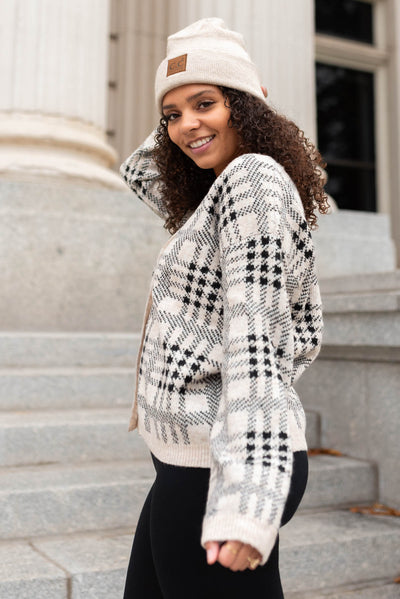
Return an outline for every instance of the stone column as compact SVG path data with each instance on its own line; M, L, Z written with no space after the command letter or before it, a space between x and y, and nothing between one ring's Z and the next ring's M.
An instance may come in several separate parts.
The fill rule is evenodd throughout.
M117 148L122 160L127 156L143 141L156 125L159 119L154 100L154 82L156 69L165 55L167 34L174 29L174 10L170 8L170 0L112 0L112 29L115 34L115 48L111 62L111 75L116 84L110 91L111 104L109 117L112 143Z
M0 329L10 331L114 331L131 332L140 330L144 300L154 258L163 242L161 224L149 222L148 210L129 192L117 173L109 168L115 163L116 153L106 141L105 132L108 75L109 0L1 0L0 8Z
M1 74L0 101L0 177L10 179L57 178L122 189L120 178L109 168L116 162L116 152L105 140L108 67L109 0L6 0L0 3L0 68Z

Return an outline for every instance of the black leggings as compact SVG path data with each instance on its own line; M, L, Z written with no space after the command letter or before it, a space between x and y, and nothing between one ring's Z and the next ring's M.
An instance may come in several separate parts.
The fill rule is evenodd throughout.
M219 599L227 597L233 599L247 597L266 599L284 599L279 572L279 536L266 564L255 569L234 572L218 563L209 566L206 561L206 553L200 544L202 522L205 511L210 471L206 468L182 467L163 463L152 455L156 471L156 478L145 501L136 529L126 581L124 599ZM296 511L306 488L308 473L308 459L306 451L293 452L293 469L289 493L281 522L281 527L290 520Z

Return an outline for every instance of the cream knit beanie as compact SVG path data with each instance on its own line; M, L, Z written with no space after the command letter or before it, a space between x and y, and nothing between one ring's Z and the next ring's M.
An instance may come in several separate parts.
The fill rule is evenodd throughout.
M158 109L162 112L162 101L165 94L169 91L182 85L193 83L204 83L224 86L247 92L256 97L265 101L257 71L246 50L242 35L228 29L221 18L204 18L168 37L167 50L167 55L158 68L155 81L155 98Z

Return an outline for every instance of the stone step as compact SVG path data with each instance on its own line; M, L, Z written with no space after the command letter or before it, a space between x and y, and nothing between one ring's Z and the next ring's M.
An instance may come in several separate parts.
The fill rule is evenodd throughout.
M280 567L285 596L289 599L347 599L394 599L397 585L390 584L398 573L400 553L400 524L398 519L391 517L377 517L354 514L343 511L332 511L323 513L297 515L280 531ZM0 543L0 596L15 599L34 596L49 599L118 599L122 598L124 582L132 543L132 533L126 529L112 531L70 535L53 538L34 538L27 542ZM337 588L338 581L342 586Z
M140 333L131 334L100 332L96 333L68 332L13 332L1 331L0 336L0 362L1 368L40 368L63 367L71 368L78 367L133 367L140 340Z
M122 526L132 526L137 521L142 504L154 478L154 470L149 459L135 461L66 465L47 465L1 469L0 512L2 516L0 520L0 539L10 539L104 529L110 529Z
M319 591L316 593L307 591L306 593L290 593L285 594L285 599L399 599L400 593L399 584L375 581L377 582L374 584L358 584L332 589L326 589Z
M104 461L134 458L148 453L138 433L128 433L130 407L98 410L70 410L2 412L0 423L0 466L14 466L50 463L66 463L90 461Z
M346 294L342 293L337 295L331 294L323 297L323 309L326 314L356 313L397 312L400 310L400 290L383 293L374 293Z
M141 438L136 432L128 433L130 408L107 409L24 411L2 412L0 422L0 466L11 466L32 465L46 463L65 463L89 461L104 461L133 458L147 453ZM318 439L318 420L313 412L308 420L307 433L310 447L316 447Z
M0 538L7 539L53 534L59 534L126 526L136 521L148 490L154 478L154 469L150 458L121 462L32 466L16 468L4 468L0 470L2 485L0 493ZM316 456L309 459L310 469L308 485L300 510L372 502L375 498L376 486L374 469L369 463L351 459L328 456Z
M305 494L302 500L301 509L316 509L334 506L373 502L377 496L378 484L376 467L370 462L346 457L339 457L326 455L309 456L309 476Z
M374 292L385 293L397 290L400 291L400 270L393 270L388 272L379 272L368 274L355 274L344 276L334 277L327 279L321 279L320 286L323 296L330 294L370 293Z
M135 368L39 368L13 369L0 369L0 412L5 411L49 410L106 408L131 407L135 384ZM311 409L307 414L307 439L310 447L318 447L319 439L319 414Z
M399 295L356 296L333 296L328 300L323 300L326 307L325 313L324 346L354 347L361 346L384 348L400 348L400 308ZM374 309L366 304L374 303ZM366 303L362 308L362 302Z
M354 514L348 511L339 510L313 514L300 513L280 530L281 550L281 572L284 588L288 592L303 593L307 599L315 592L317 597L323 597L323 592L331 591L340 584L342 588L348 585L382 582L391 582L399 575L400 561L400 519L395 517Z
M131 405L135 380L135 372L133 368L73 368L48 368L4 369L0 370L0 410L31 410L93 408L103 408Z
M42 599L71 599L68 590L68 580L69 576L64 570L38 551L27 542L19 543L0 543L0 597L6 599L26 599L35 597ZM107 577L107 572L98 573L102 579Z

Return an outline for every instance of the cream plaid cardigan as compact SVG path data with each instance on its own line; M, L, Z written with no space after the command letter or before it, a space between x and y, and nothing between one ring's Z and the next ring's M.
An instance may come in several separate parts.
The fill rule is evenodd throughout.
M137 381L130 430L137 427L149 448L160 461L183 466L210 467L211 476L201 541L236 539L250 544L259 550L265 563L275 542L289 489L294 451L307 449L305 434L305 414L293 385L304 370L316 357L320 348L322 325L321 301L315 270L313 242L297 189L283 167L268 155L246 154L234 159L217 178L199 205L160 253L153 274L138 363ZM135 194L162 217L166 217L159 188L158 174L152 159L153 136L151 136L121 165L121 174Z

